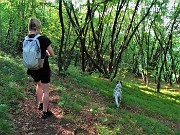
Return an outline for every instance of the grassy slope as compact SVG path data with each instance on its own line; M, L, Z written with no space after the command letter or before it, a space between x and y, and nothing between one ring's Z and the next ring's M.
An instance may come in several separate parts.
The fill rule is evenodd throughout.
M171 92L165 89L162 89L160 94L155 93L153 88L149 87L145 87L144 85L139 83L134 83L136 82L129 79L123 81L123 92L122 109L117 109L112 101L113 101L112 96L113 89L115 85L115 81L111 82L107 80L99 78L96 74L90 76L86 75L76 75L80 72L76 68L72 67L70 69L70 80L74 83L79 86L83 86L84 87L100 93L101 96L105 97L105 101L108 102L103 106L105 111L113 117L102 116L98 119L100 120L96 127L99 134L116 134L120 133L125 134L180 134L180 131L178 131L177 127L180 123L180 112L179 114L180 106L180 98L179 91L176 91L178 88ZM102 113L101 110L102 107L95 107L96 112L97 114ZM170 126L174 126L175 123L176 129L171 128ZM88 103L89 101L85 98L84 102ZM82 98L82 94L76 97ZM67 98L68 101L73 100L68 98ZM71 90L75 89L73 86ZM79 92L78 89L74 91ZM93 103L91 104L92 108L93 108ZM67 85L71 87L71 84ZM73 95L70 91L71 95Z
M9 113L13 111L14 113L17 109L19 104L17 103L24 98L23 91L24 87L25 83L24 85L25 74L23 70L22 65L19 65L20 61L19 62L19 58L12 58L12 56L10 56L0 51L0 79L0 97L1 95L0 102L0 132L8 133L10 132L13 125L14 124L10 122L11 115Z
M79 116L80 112L85 108L89 110L89 111L93 116L97 116L97 120L92 124L96 127L96 132L103 135L115 134L180 134L180 130L178 130L177 126L180 122L180 94L175 90L171 92L165 89L161 90L162 93L160 94L155 93L152 87L147 87L130 79L123 79L123 96L122 105L120 109L115 107L112 96L113 89L116 81L111 82L108 80L99 78L97 74L93 74L90 76L84 74L80 74L80 71L76 68L70 66L69 71L70 74L66 77L67 81L64 85L54 77L52 77L52 82L57 88L61 98L58 103L63 109L69 109L74 113L65 115L64 120L68 122L78 123L83 117ZM25 84L26 80L25 70L23 67L19 58L13 58L1 52L0 53L0 78L1 76L0 85L0 108L1 114L7 114L0 116L0 132L9 132L12 126L7 124L13 124L8 120L9 116L7 112L15 111L18 107L18 101L24 98L23 91ZM54 65L50 65L56 70Z

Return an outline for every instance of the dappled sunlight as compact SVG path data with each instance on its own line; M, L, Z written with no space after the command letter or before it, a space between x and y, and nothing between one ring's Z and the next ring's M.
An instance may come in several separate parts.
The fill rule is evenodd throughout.
M180 86L178 84L177 87L175 87L171 86L171 87L167 85L166 85L161 89L164 91L175 92L179 92L180 94Z
M161 95L162 98L163 96L167 99L175 102L179 104L180 104L180 92L178 91L169 91L162 89L164 90L161 90L162 97Z
M130 84L126 84L126 87L132 88L133 86Z
M180 98L178 98L178 95L180 97L180 93L176 91L177 92L172 91L174 92L170 91L165 90L167 89L161 89L161 92L160 93L156 93L153 88L145 86L139 86L140 89L139 90L144 93L148 95L152 95L152 96L160 98L165 100L172 101L177 102L175 103L180 103Z
M142 85L140 86L139 87L141 92L145 93L149 95L154 95L155 92L154 92L152 88L144 85L145 86Z
M146 86L141 85L141 86L138 87L140 88L149 88Z
M141 89L140 91L148 95L153 95L152 92Z
M99 78L96 74L92 74L91 77L96 79L100 79Z
M4 79L11 82L7 84L8 88L16 87L18 89L22 87L19 82L25 83L24 89L26 90L26 99L20 104L21 108L14 114L18 113L18 117L13 117L13 121L17 126L18 130L15 131L14 134L53 134L65 135L84 134L95 134L99 132L103 134L120 132L120 126L125 134L128 128L130 131L134 131L134 126L140 126L135 128L140 134L139 129L142 129L142 133L148 126L160 121L159 125L167 125L162 129L172 128L173 130L179 127L178 118L179 95L178 90L170 87L164 87L161 89L161 93L156 93L152 85L146 86L135 81L131 82L123 80L123 97L120 109L115 107L113 97L113 91L116 81L111 82L108 80L101 78L96 75L91 76L74 74L74 76L70 75L60 80L54 73L52 77L52 82L49 87L50 93L50 104L49 108L53 113L55 115L45 120L40 119L42 112L39 111L34 103L33 95L34 87L33 79L21 79L18 71L18 82L15 78L14 70L8 70L9 67L12 66L11 62L6 62L7 67L1 67L1 71L4 75L8 72L8 76L4 76ZM148 119L152 119L155 121L148 121ZM4 82L3 78L0 82ZM11 92L9 89L8 94ZM143 116L147 116L144 119Z

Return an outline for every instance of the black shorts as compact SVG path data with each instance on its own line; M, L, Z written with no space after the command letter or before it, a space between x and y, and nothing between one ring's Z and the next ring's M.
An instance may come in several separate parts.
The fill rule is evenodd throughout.
M42 81L40 82L44 83L50 83L50 77L51 71L50 70L46 71L38 70L28 70L27 73L28 75L32 75L31 76L34 80L36 82Z

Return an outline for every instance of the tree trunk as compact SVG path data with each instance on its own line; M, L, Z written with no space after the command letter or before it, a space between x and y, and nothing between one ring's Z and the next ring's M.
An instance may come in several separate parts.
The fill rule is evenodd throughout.
M63 13L62 8L62 4L63 0L59 0L59 16L62 32L61 41L59 45L58 59L58 63L59 73L60 74L63 69L63 60L62 56L63 52L62 53L64 42L64 38L65 30L63 18L63 14L61 13Z

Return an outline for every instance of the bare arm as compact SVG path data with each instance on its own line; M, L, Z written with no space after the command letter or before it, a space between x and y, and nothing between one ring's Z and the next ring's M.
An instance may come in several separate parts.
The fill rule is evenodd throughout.
M49 46L48 46L46 51L48 56L53 57L54 56L54 52L50 44Z

